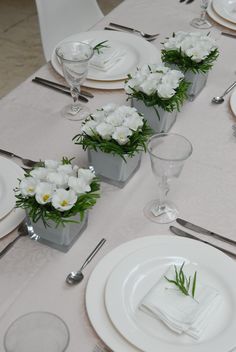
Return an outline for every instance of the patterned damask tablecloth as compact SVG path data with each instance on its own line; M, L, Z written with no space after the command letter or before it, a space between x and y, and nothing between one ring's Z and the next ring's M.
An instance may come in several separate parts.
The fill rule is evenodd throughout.
M79 351L90 352L99 339L88 321L84 300L86 283L92 270L104 255L123 242L139 237L164 234L169 236L169 225L158 225L147 220L143 214L143 207L155 194L157 185L151 171L150 162L147 155L143 155L140 169L122 190L102 182L101 197L89 215L89 221L87 229L67 254L62 253L25 238L20 239L6 256L0 259L0 350L3 351L3 337L7 327L19 315L35 310L51 311L63 318L69 327L71 338L68 351L73 352ZM183 107L172 130L187 137L193 143L193 152L177 182L172 185L170 196L179 206L181 217L229 237L235 238L236 184L235 180L236 164L236 140L233 136L231 128L234 118L230 110L227 97L225 103L217 106L211 104L211 97L217 95L235 80L235 52L231 51L235 39L223 37L219 38L220 56L209 76L207 85L194 102L187 102ZM77 146L73 144L72 138L80 127L80 122L72 122L60 117L60 110L71 98L39 86L30 81L34 75L63 82L62 78L55 72L49 63L4 98L0 103L0 120L1 148L9 150L33 159L55 159L65 155L71 157L75 156L81 167L87 163L87 155ZM178 30L193 30L189 25L190 20L199 14L199 1L194 1L191 5L180 4L178 0L126 0L93 28L97 30L102 29L111 21L138 28L151 33L160 32L160 36L152 43L160 49L165 38ZM103 236L108 241L86 269L84 281L78 286L68 287L64 280L69 271L79 268L86 256ZM92 111L109 102L128 104L123 90L110 91L92 90L96 97L88 103ZM1 249L17 234L14 232L0 241Z

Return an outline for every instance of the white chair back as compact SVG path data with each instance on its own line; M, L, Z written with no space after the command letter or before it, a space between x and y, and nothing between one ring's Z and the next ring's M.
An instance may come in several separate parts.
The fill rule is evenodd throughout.
M46 61L50 60L52 52L56 44L68 36L87 30L97 22L104 17L98 5L96 0L35 0L38 14L41 38L44 54Z

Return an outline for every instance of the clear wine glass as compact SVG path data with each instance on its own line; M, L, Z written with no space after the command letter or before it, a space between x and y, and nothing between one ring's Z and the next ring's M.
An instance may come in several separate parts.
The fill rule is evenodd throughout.
M60 63L61 63L64 76L65 79L69 85L72 98L73 98L73 104L67 105L62 111L62 115L68 119L73 120L81 120L87 117L90 112L88 108L80 104L78 100L79 96L81 83L83 82L87 75L89 61L92 57L94 52L92 47L88 44L81 42L62 42L56 49L56 54Z
M200 16L201 17L195 18L189 23L195 28L202 29L207 29L212 27L212 25L206 18L206 13L209 2L209 0L201 0L201 5L200 5L202 10Z
M166 199L167 194L169 191L169 181L174 178L178 178L182 170L185 161L192 153L192 145L186 138L177 134L159 133L152 136L148 141L147 148L151 161L152 170L158 181L159 191L159 198L151 201L144 207L144 214L151 220L158 223L168 223L174 221L178 216L178 211L174 203L171 202Z

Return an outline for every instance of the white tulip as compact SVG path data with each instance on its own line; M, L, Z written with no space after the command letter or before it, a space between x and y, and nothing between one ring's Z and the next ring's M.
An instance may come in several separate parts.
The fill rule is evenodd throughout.
M19 186L20 191L22 195L26 197L29 196L34 196L35 194L36 188L39 182L40 181L36 178L32 177L27 177L23 179L22 179Z
M110 140L113 132L114 132L114 126L113 126L110 124L103 122L99 124L96 128L96 130L101 137L106 140Z
M70 209L73 207L77 200L77 198L76 194L73 190L57 189L53 195L52 198L52 204L54 208L62 212Z
M91 187L89 185L85 180L85 179L72 176L70 176L68 181L68 185L72 190L78 194L81 194L92 191L91 190Z
M122 145L126 144L129 140L128 136L132 135L132 131L127 127L123 126L119 127L116 127L116 128L112 136L112 138L118 142L118 144Z
M45 182L40 182L36 187L35 193L36 192L35 196L36 200L39 204L45 204L50 202L52 198L54 192L56 188L55 185Z

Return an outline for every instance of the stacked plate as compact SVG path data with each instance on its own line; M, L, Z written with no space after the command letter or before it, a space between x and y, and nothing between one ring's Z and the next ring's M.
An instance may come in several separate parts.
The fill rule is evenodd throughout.
M231 29L236 31L236 0L212 0L209 5L207 11L208 15L216 22L227 28Z
M14 189L18 186L19 182L18 179L24 177L24 171L16 164L8 159L0 156L0 239L6 235L19 225L20 222L24 219L25 215L25 211L21 209L14 209L15 205L15 194Z
M90 67L89 68L87 79L83 84L84 86L99 89L122 89L124 86L124 81L127 77L128 73L132 73L136 67L146 63L154 63L160 61L160 52L154 45L139 37L129 33L112 31L90 31L86 32L82 32L71 36L62 41L83 41L89 43L95 43L97 44L106 40L110 50L114 49L119 52L121 56L119 61L116 62L110 69L103 71ZM52 65L59 74L63 76L62 67L58 60L54 48L51 60Z
M135 352L139 351L152 352L160 351L171 352L199 352L212 351L216 352L229 351L236 345L235 340L236 318L233 312L236 307L236 289L233 278L236 272L236 266L234 261L221 252L205 244L188 239L164 235L140 238L123 244L110 252L100 261L92 273L88 282L86 293L86 304L88 315L93 326L100 337L114 352ZM170 265L178 265L184 262L193 264L196 268L198 274L206 284L215 288L220 294L223 302L215 313L211 323L200 340L196 340L184 334L179 335L174 333L160 321L155 319L138 309L139 304L142 299L164 274Z

